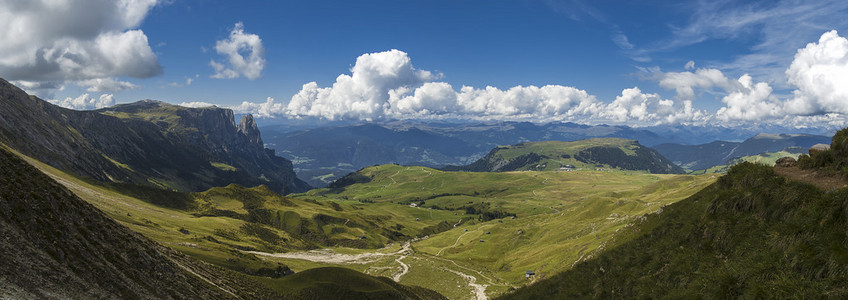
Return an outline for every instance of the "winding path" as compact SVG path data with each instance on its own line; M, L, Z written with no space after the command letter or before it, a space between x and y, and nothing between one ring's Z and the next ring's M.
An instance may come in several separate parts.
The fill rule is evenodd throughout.
M401 272L393 276L393 280L396 282L400 282L402 276L408 273L410 269L408 265L402 262L402 259L406 258L409 254L405 254L394 260L401 266Z
M440 249L436 256L440 256L441 253L446 249L455 247L459 242L462 237L467 234L471 232L472 231L468 231L466 232L465 232L458 237L453 245Z

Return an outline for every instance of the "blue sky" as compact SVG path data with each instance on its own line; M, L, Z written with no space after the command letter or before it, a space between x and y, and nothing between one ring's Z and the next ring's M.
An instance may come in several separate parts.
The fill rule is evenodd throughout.
M18 1L0 0L0 39L13 42L0 47L0 76L52 102L81 110L148 98L197 106L213 104L271 119L310 118L366 120L401 119L441 119L565 121L635 125L710 123L731 126L778 124L788 126L845 126L848 109L848 89L838 83L848 81L848 19L848 1L544 1L292 1L110 0Z

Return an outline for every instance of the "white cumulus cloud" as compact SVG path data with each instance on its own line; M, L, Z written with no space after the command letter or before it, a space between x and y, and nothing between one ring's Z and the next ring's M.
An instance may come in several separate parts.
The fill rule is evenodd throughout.
M417 70L413 67L410 59L406 53L398 50L390 50L384 52L365 54L358 57L355 64L351 69L351 75L343 74L339 75L332 87L321 88L314 82L304 84L301 90L292 97L286 109L287 114L295 116L301 116L322 117L328 119L357 119L370 120L382 118L386 110L390 108L388 100L390 91L404 88L412 90L439 77L428 71Z
M838 35L837 31L833 30L823 34L817 43L810 43L804 48L798 50L791 65L786 71L787 82L797 88L794 92L794 97L786 103L786 110L792 113L805 115L810 114L833 113L848 113L848 39Z
M285 114L291 116L306 116L330 119L352 119L371 120L389 118L457 118L532 119L536 118L570 120L594 113L598 108L597 99L584 91L571 87L552 85L542 86L518 86L503 90L491 86L481 89L464 86L458 91L448 83L434 81L440 78L440 74L414 68L407 53L397 50L365 54L357 58L350 75L345 74L339 75L331 87L320 87L314 82L306 83L284 108L279 104L267 102L260 104L245 102L238 109L253 109L261 115Z
M217 53L225 57L225 62L209 61L215 72L211 77L221 79L231 79L243 76L252 80L259 78L265 66L265 53L261 38L258 35L244 32L244 24L238 21L235 25L227 39L219 40L216 42L215 49Z
M748 74L745 74L738 79L740 88L723 97L722 101L726 106L721 108L717 111L716 116L719 120L726 121L762 121L776 118L783 115L783 103L772 94L772 89L767 83L763 82L754 83L752 79Z
M147 36L140 30L136 29L152 7L157 4L157 0L34 0L30 1L0 1L0 74L11 80L38 81L77 81L124 76L144 78L160 74L162 69L148 42Z
M701 123L707 119L708 115L705 111L695 109L690 100L684 100L677 103L674 100L664 99L658 94L647 94L642 92L638 87L628 89L624 89L619 97L618 95L615 100L607 105L599 112L598 117L601 119L608 120L614 123L634 123L644 125L671 124L692 124Z
M393 119L435 119L565 121L589 123L625 123L634 121L644 124L681 123L703 122L707 117L705 112L693 108L691 101L678 101L663 99L658 94L643 94L638 88L626 89L613 103L605 104L585 91L574 87L558 85L532 86L517 86L505 89L489 86L482 88L463 86L457 89L448 83L437 81L442 75L415 68L406 52L396 50L360 55L351 69L351 74L340 74L331 87L320 87L316 82L309 82L286 104L276 102L272 97L263 102L245 102L231 108L240 113L252 113L258 117L318 117L332 120L343 119L366 120Z
M62 100L56 99L47 101L56 105L71 109L80 110L84 110L97 109L114 105L115 101L112 94L103 94L98 97L90 97L88 93L86 93L74 98L68 97Z

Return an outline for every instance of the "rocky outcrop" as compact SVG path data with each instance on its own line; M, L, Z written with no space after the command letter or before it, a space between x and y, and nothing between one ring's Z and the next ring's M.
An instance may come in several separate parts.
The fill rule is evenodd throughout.
M232 110L213 107L207 108L187 108L151 100L146 100L93 111L77 111L65 109L29 95L0 78L0 142L12 148L62 170L104 181L149 185L181 191L201 191L216 186L225 186L233 182L247 187L263 184L280 193L307 191L310 187L296 177L290 161L275 155L274 150L265 149L255 121L248 115L236 126Z
M247 142L252 144L263 145L259 129L252 115L244 115L239 123L237 131L247 138Z

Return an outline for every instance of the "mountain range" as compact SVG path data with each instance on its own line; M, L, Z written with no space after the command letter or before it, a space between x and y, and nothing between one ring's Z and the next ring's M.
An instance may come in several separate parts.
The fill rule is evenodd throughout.
M797 130L789 128L772 127L732 129L714 126L655 126L640 128L603 125L583 125L571 123L551 123L537 124L526 122L461 123L415 121L389 121L380 123L341 125L337 122L325 127L302 129L307 126L266 125L262 127L267 145L293 161L294 169L303 180L316 187L321 187L344 175L370 165L392 163L433 167L455 166L471 164L484 156L495 147L527 142L550 141L574 141L592 138L622 138L636 140L642 145L656 148L665 156L685 169L696 170L724 164L730 159L747 155L778 151L791 146L810 147L809 141L826 142L827 137L807 134L795 134L782 139L780 135L761 134L768 143L755 142L761 138L750 138L764 131L789 133Z
M801 134L759 134L742 142L716 141L710 143L697 145L685 145L673 143L667 143L654 146L654 148L667 158L683 168L691 170L700 170L709 168L713 166L727 164L731 159L769 152L777 152L785 149L794 153L805 153L811 146L821 143L830 143L830 137L817 135Z
M555 140L562 141L573 141L591 138L610 137L632 139L649 146L669 140L646 130L620 126L599 125L595 126L566 123L537 124L525 122L467 123L460 124L431 122L395 121L385 123L326 127L290 132L284 132L288 127L274 126L263 127L267 145L293 161L295 169L300 177L312 186L321 187L346 174L370 165L392 163L435 167L470 164L486 155L492 148L526 142Z

